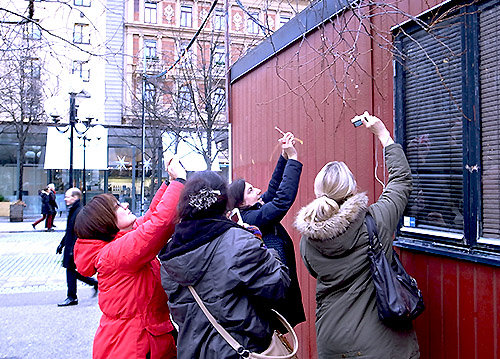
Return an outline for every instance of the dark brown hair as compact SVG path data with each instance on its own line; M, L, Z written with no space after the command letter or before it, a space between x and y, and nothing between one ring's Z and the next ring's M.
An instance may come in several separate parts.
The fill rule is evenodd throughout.
M244 194L246 182L245 179L239 179L234 181L229 185L228 190L228 209L231 210L235 208L241 208L244 201Z
M187 181L181 194L178 206L178 216L180 220L187 219L214 218L222 216L226 211L228 199L227 192L227 181L217 173L212 171L207 170L194 173ZM204 188L219 191L216 202L205 209L196 208L190 205L191 196L194 195Z
M76 218L74 228L78 238L87 239L98 239L107 241L111 241L119 231L117 224L116 211L118 200L111 194L100 194L93 198L79 213Z

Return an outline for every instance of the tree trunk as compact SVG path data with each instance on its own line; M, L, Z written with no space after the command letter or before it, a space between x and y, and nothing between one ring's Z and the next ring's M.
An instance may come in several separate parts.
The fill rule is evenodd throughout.
M24 151L24 141L20 141L18 145L17 152L17 168L18 180L17 193L17 197L18 201L23 199L23 185L24 179L23 181L24 169L24 162L25 158Z

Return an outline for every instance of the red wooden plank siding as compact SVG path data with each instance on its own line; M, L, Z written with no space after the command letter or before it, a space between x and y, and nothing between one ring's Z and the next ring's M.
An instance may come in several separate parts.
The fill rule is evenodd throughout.
M433 255L400 250L402 260L408 272L415 277L423 291L427 309L415 322L422 358L439 359L437 358L478 359L487 358L496 359L500 358L499 345L499 301L500 290L498 283L500 276L500 269L493 267Z
M331 44L339 40L337 30L330 24L308 35L306 40L296 43L242 77L231 86L231 111L233 155L233 178L243 177L264 191L280 152L276 146L279 135L273 127L292 132L304 141L304 145L297 144L299 159L304 165L297 201L283 222L295 243L298 273L306 309L307 322L296 327L301 345L299 358L316 358L315 331L315 282L304 267L299 254L299 236L291 224L298 210L314 198L313 187L314 176L327 161L344 160L356 176L360 190L367 190L371 202L380 195L382 189L374 177L374 170L378 159L377 175L382 180L385 176L381 149L367 132L352 127L350 120L354 114L368 110L381 118L392 131L393 125L393 78L392 57L389 51L374 45L368 36L361 36L357 45L362 54L359 58L360 67L348 69L353 82L339 84L342 90L344 85L349 94L349 103L345 106L331 79L342 81L346 72L345 63L332 55L318 56L322 46L321 31ZM463 359L477 358L500 359L499 329L500 323L500 269L456 259L399 249L404 266L417 280L423 291L427 309L415 322L422 359L454 358ZM400 15L388 16L381 15L370 18L378 32L372 35L380 36L398 21L407 20ZM406 1L398 1L399 8L414 15L438 4L438 1ZM339 53L349 50L349 39L344 39L343 48L338 48ZM358 26L352 22L349 27ZM334 65L326 70L329 63Z

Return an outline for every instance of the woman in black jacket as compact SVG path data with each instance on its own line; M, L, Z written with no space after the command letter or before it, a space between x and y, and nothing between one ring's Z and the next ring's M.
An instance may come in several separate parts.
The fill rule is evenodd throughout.
M261 190L242 179L234 181L229 187L228 193L229 197L229 208L238 208L244 223L257 226L262 232L263 240L267 247L276 250L281 260L289 269L291 283L285 299L275 308L294 326L306 320L296 270L295 252L293 242L284 227L280 222L288 212L296 197L302 168L302 164L297 159L297 152L294 146L294 135L288 131L281 140L282 146L282 152L274 171L266 192L261 195Z
M32 225L33 229L36 229L36 226L41 222L45 220L46 220L46 224L45 225L48 231L53 226L49 226L49 218L52 212L52 208L50 204L50 199L51 191L49 187L48 186L38 192L41 199L41 211L42 217L34 222Z

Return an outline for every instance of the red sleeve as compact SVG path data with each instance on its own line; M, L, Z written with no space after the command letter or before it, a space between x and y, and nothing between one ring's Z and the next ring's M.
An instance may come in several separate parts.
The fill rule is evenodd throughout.
M145 214L144 216L138 218L134 224L134 229L136 228L143 223L147 221L151 217L151 213L156 210L156 208L162 197L167 187L166 183L164 182L157 191L153 199L152 200L148 210Z
M177 204L184 185L177 181L172 181L170 185L166 189L154 209L150 209L149 218L132 230L116 240L108 244L104 250L108 252L102 256L107 258L117 267L121 268L122 270L135 271L139 269L154 258L167 242L173 233L177 214Z

